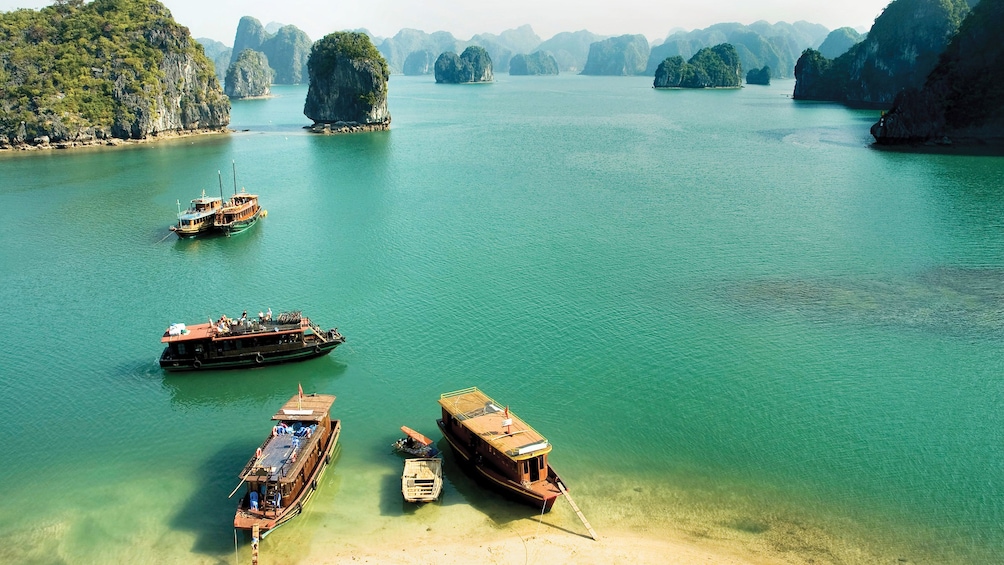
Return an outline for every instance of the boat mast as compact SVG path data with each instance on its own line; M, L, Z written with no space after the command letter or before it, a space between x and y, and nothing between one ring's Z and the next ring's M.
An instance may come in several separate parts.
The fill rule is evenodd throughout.
M235 196L237 193L237 186L236 173L235 160L232 160L233 170L234 186L234 190Z
M220 189L221 199L221 203L224 199L223 196L222 175L220 170L218 170Z

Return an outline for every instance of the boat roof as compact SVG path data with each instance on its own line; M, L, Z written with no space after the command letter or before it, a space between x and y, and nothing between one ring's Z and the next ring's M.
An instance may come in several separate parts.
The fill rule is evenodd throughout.
M500 452L512 459L525 459L537 456L551 451L551 445L544 437L506 407L502 406L477 388L474 387L442 394L439 403L448 413L470 431L478 435ZM508 419L511 425L504 425Z
M299 395L295 395L273 416L272 420L289 421L314 422L321 421L329 412L332 405L336 398L334 395L316 394L302 395L302 401Z
M162 343L184 342L211 339L216 341L249 337L264 334L276 335L300 333L312 327L308 318L304 317L296 324L281 324L275 321L267 321L259 324L259 330L244 330L237 326L225 333L219 333L216 324L204 323L192 325L186 325L187 332L179 335L170 335L170 327L165 331L161 339Z

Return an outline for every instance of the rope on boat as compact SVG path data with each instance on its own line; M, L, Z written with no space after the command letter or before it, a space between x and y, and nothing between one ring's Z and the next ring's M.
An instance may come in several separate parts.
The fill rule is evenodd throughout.
M239 565L238 540L238 537L237 530L238 529L234 528L235 553L235 565Z

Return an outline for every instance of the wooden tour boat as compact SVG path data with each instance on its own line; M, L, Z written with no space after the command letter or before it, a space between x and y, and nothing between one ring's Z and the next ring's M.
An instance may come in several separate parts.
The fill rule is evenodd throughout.
M240 233L251 227L262 217L267 214L260 206L258 202L258 195L248 194L242 188L240 193L236 193L215 213L214 228L229 236Z
M217 197L207 197L204 190L202 196L191 201L191 206L183 212L180 209L180 201L178 205L179 209L177 224L168 228L180 238L192 237L210 232L214 229L217 212L222 208L222 199Z
M273 320L269 309L269 315L262 315L257 319L248 319L244 316L237 320L221 317L219 321L192 325L172 324L164 333L161 342L166 344L160 359L160 367L169 371L251 367L307 359L328 354L346 340L336 328L325 331L299 312L283 313Z
M340 433L340 420L331 420L329 412L336 396L319 394L303 395L302 390L286 402L271 420L278 422L272 429L268 437L240 472L241 483L234 493L246 483L246 488L238 504L233 525L237 529L252 531L256 525L263 537L301 512L305 503L317 488L319 478L330 461Z
M414 503L423 502L429 502L437 500L441 494L443 484L442 473L442 459L437 457L429 457L427 458L410 458L405 461L402 477L402 494L405 501Z
M439 401L442 408L442 417L437 423L463 466L473 470L475 476L510 497L544 511L549 511L557 499L567 487L548 462L547 457L552 448L551 444L535 430L504 407L475 387L442 394Z
M439 452L431 440L422 434L406 426L402 426L401 429L406 435L393 443L392 446L397 451L408 454L415 457L426 458L438 456Z

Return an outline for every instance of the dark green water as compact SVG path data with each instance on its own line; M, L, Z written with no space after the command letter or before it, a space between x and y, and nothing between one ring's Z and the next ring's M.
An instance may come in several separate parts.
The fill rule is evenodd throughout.
M7 486L0 523L0 562L233 561L233 478L270 428L268 418L297 389L338 394L335 410L344 427L341 451L307 517L267 541L295 561L297 542L338 543L341 537L449 520L450 506L468 505L503 523L533 514L478 490L450 467L442 514L403 515L396 482L401 460L388 449L402 423L437 438L438 393L474 385L503 402L552 440L554 461L598 530L733 532L739 543L831 562L987 562L1004 560L1004 353L1004 158L887 153L868 147L875 113L790 101L791 82L730 92L653 91L645 78L505 78L483 87L435 85L430 78L392 77L392 131L350 136L314 136L302 131L304 87L276 88L277 98L233 104L233 134L118 149L0 155L0 303L9 313L0 350L0 407L6 431L1 459ZM166 326L269 308L302 310L325 327L338 326L349 342L324 359L255 371L165 375L156 364ZM218 192L217 170L232 191L231 160L241 185L260 195L269 217L235 238L178 241L167 231L180 201Z

